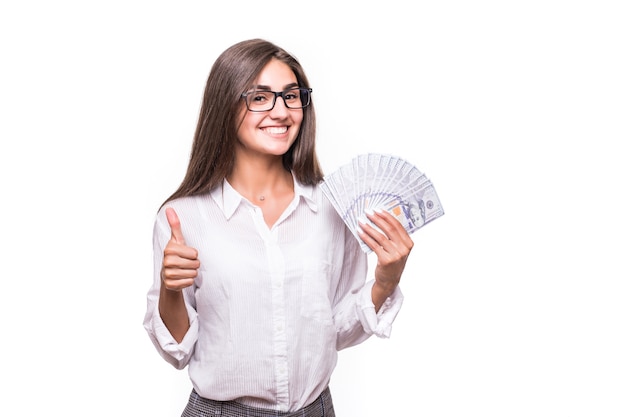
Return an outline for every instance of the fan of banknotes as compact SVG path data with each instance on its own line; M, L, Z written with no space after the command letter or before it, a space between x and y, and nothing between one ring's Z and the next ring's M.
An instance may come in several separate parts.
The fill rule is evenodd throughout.
M409 234L443 215L444 211L434 187L429 179L412 164L398 157L391 155L368 153L356 157L351 161L325 177L320 187L355 237L359 240L362 249L366 254L372 251L358 236L359 221L373 224L365 217L365 210L383 209L394 215L401 223Z

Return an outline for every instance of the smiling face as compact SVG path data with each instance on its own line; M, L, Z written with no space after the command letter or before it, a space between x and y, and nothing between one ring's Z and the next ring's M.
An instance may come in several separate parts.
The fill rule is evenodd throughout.
M287 108L282 98L278 97L272 110L257 112L248 111L244 103L242 102L243 119L237 133L239 141L237 147L238 153L244 152L254 154L281 156L286 153L297 138L303 118L303 110ZM298 86L296 76L287 64L273 58L262 70L255 81L253 89L279 92L289 88Z

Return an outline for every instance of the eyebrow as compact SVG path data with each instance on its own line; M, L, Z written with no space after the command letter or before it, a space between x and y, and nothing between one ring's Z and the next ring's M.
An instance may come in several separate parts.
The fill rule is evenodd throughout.
M270 86L262 85L253 85L252 88L254 90L260 90L267 91L271 91L271 87ZM285 85L282 91L290 89L296 87L298 87L298 83L291 83L286 85Z

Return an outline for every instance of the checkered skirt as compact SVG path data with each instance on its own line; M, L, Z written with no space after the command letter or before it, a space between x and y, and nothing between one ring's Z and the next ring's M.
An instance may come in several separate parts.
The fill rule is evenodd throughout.
M248 406L232 401L216 401L200 397L193 389L190 395L188 403L181 417L335 417L330 391L327 387L318 398L311 404L299 410L291 412L284 412L257 408Z

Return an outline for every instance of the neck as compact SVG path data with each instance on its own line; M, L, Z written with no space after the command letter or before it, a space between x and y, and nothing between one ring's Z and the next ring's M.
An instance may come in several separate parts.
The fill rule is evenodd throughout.
M232 187L251 202L257 203L261 203L268 200L274 200L284 195L293 193L293 178L291 173L282 167L282 160L273 160L269 161L252 163L249 160L244 163L236 164L233 170L227 179Z

